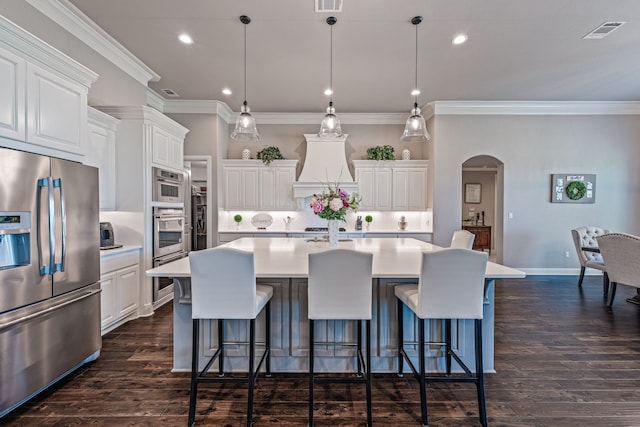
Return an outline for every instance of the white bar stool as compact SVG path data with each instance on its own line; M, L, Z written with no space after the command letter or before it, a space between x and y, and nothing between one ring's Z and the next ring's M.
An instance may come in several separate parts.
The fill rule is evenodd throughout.
M455 248L423 253L422 260L421 273L418 284L402 285L395 286L394 293L398 300L398 374L403 375L403 362L405 358L420 386L421 414L423 426L428 426L428 420L426 394L426 382L472 382L476 384L480 420L483 426L487 426L487 419L484 388L482 349L482 327L484 282L488 253ZM445 327L445 342L426 343L445 347L446 363L446 374L427 376L425 370L425 319L444 319ZM451 319L473 319L475 332L475 374L469 369L451 347ZM418 371L414 366L404 349L403 318L403 308L404 304L418 317ZM451 361L453 357L467 375L451 374Z
M310 355L309 372L309 426L313 427L314 383L366 383L367 425L372 426L371 393L371 332L372 304L372 254L342 249L335 249L319 253L309 254L308 303L309 335L309 351ZM316 376L314 372L314 328L315 320L357 320L357 377L337 377ZM362 323L363 319L366 327L366 356L363 356L362 345Z
M206 250L191 252L189 256L191 272L192 315L193 323L192 364L188 426L194 426L198 383L248 382L247 427L252 425L253 396L254 386L262 364L266 361L266 374L270 376L270 303L273 293L273 287L264 285L256 285L254 254L223 247L217 247ZM249 361L248 375L244 377L224 377L224 344L223 336L225 319L249 319ZM202 370L198 373L199 333L201 319L218 320L218 348ZM255 369L255 320L265 307L265 349ZM219 362L219 376L214 377L206 374L217 358Z
M458 248L467 249L471 250L475 239L475 235L467 230L456 230L453 235L451 243L449 248Z

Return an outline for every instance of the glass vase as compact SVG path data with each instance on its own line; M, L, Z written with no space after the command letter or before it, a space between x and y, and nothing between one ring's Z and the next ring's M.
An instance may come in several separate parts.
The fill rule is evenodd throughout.
M329 244L330 248L338 248L340 221L338 220L328 220L328 226Z

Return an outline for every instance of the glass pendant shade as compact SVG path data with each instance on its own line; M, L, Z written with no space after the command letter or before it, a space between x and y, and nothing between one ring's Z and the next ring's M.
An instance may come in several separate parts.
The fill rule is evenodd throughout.
M430 136L427 131L425 119L421 114L420 108L415 104L410 116L407 120L403 134L400 141L407 142L423 142L430 139Z
M257 130L255 119L250 113L250 108L245 100L241 108L241 111L236 121L235 128L231 135L231 138L240 141L256 141L261 140Z
M330 104L326 111L326 114L322 120L320 130L317 136L324 138L333 138L342 137L343 135L340 122L338 118L335 114L335 109L330 101Z

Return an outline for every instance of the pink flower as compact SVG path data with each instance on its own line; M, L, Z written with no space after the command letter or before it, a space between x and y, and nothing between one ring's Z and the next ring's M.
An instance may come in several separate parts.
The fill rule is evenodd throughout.
M342 189L338 189L338 193L341 200L345 200L348 196L347 192Z
M344 207L343 202L342 200L338 198L335 198L330 201L329 206L333 211L338 211Z
M323 201L320 201L316 200L315 203L311 204L311 206L314 212L314 214L318 214L320 212L324 210L324 206L322 202Z

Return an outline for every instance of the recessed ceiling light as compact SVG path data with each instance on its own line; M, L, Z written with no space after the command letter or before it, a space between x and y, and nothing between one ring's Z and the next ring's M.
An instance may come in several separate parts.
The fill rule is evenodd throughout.
M231 95L232 93L232 91L228 88L223 88L222 91L223 94L226 95Z
M328 96L332 95L333 91L332 93L332 89L329 88L325 90L324 93L327 97Z
M466 42L468 38L466 34L458 34L453 38L452 43L454 45L460 45Z
M182 43L187 44L192 44L193 42L193 40L191 36L185 33L183 33L179 35L178 38Z
M413 89L411 93L412 96L417 96L421 93L419 89Z

